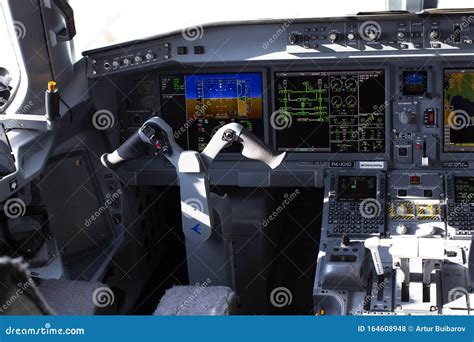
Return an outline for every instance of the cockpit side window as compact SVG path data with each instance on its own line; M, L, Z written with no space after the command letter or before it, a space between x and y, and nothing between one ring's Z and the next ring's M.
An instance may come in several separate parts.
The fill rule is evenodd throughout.
M15 97L20 84L21 76L21 71L17 51L15 48L17 41L23 39L26 34L26 27L21 21L12 21L10 13L5 2L0 1L0 113L4 113Z

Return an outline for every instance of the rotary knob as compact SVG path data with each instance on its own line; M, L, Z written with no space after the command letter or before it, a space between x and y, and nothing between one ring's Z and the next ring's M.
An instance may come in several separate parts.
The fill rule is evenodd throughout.
M351 32L347 34L347 39L350 41L354 41L356 38L356 34Z
M405 110L399 113L399 120L402 124L406 125L410 123L411 123L413 116L410 110Z
M132 60L129 58L125 58L125 60L124 58L122 62L123 64L123 65L127 66L131 64L132 64Z
M143 57L139 55L138 55L134 57L134 61L138 63L143 61Z
M438 40L440 36L440 31L436 29L434 29L429 32L429 39L432 40Z
M404 40L406 37L406 32L402 31L401 31L397 33L397 38L400 40Z
M146 60L151 60L155 58L155 55L152 53L150 52L145 55Z
M400 224L396 227L396 231L399 235L403 235L407 233L407 228L404 224Z
M293 44L291 45L298 43L301 37L301 35L296 33L291 33L289 36L289 40L290 44Z
M337 41L339 38L339 34L335 32L331 32L333 33L330 33L328 37L330 42L333 43L337 42Z

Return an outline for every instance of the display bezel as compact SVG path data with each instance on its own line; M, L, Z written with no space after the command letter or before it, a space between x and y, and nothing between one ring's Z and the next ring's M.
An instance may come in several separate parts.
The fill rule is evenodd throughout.
M268 118L268 98L267 94L268 90L268 80L266 68L238 68L234 67L230 68L210 68L195 68L184 70L172 70L160 71L157 73L158 97L158 113L160 117L162 114L162 105L161 82L162 76L166 76L197 75L228 74L235 74L258 73L261 75L262 97L262 107L263 111L262 115L263 141L268 144L270 144L267 126ZM242 154L235 152L227 152L225 153L221 153L215 158L218 160L234 160Z
M445 115L444 102L445 92L444 79L447 72L469 72L474 73L474 68L469 68L455 67L453 68L444 68L441 75L442 95L442 114L441 112L442 120L441 130L442 138L442 153L449 155L451 154L455 154L457 158L450 158L453 159L458 159L463 157L463 153L466 156L470 155L470 153L474 152L474 146L465 147L457 149L447 149L446 146L447 141L445 119ZM474 140L472 144L474 145Z
M331 152L305 152L293 151L287 152L287 160L324 160L328 161L335 160L339 161L354 160L388 160L391 154L392 144L390 140L390 130L391 124L389 114L391 110L391 104L389 100L390 96L390 76L389 67L378 64L367 63L364 67L354 68L354 65L348 66L337 65L335 69L333 64L326 64L322 63L317 66L293 66L289 68L272 68L271 73L272 84L271 87L271 114L276 110L275 96L276 86L276 73L290 73L299 72L303 73L314 72L367 72L379 70L384 72L385 82L384 86L386 95L385 104L385 151L380 153L354 152L343 153ZM269 118L266 125L268 125L273 148L277 150L276 135L276 130L271 126Z

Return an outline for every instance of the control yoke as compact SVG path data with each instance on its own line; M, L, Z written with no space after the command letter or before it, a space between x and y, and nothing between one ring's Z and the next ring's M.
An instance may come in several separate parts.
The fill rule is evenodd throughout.
M161 152L176 168L180 184L182 216L184 235L192 241L199 242L204 242L211 236L213 225L213 211L210 193L208 168L220 151L226 146L235 142L239 142L243 145L242 156L263 162L273 169L279 166L285 157L285 153L278 154L274 152L240 124L236 123L230 123L223 126L214 134L206 148L200 153L196 151L185 151L175 142L172 128L161 117L153 117L144 123L140 129L112 153L107 153L101 156L102 164L108 168L115 169L128 160L140 157L147 148L151 148L157 152Z

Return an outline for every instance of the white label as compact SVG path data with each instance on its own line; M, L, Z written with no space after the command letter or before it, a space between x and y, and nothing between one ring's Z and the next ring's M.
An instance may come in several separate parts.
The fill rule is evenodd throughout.
M359 164L359 168L362 169L384 169L385 162L381 161L380 162L370 161L368 162L364 161L360 161Z

